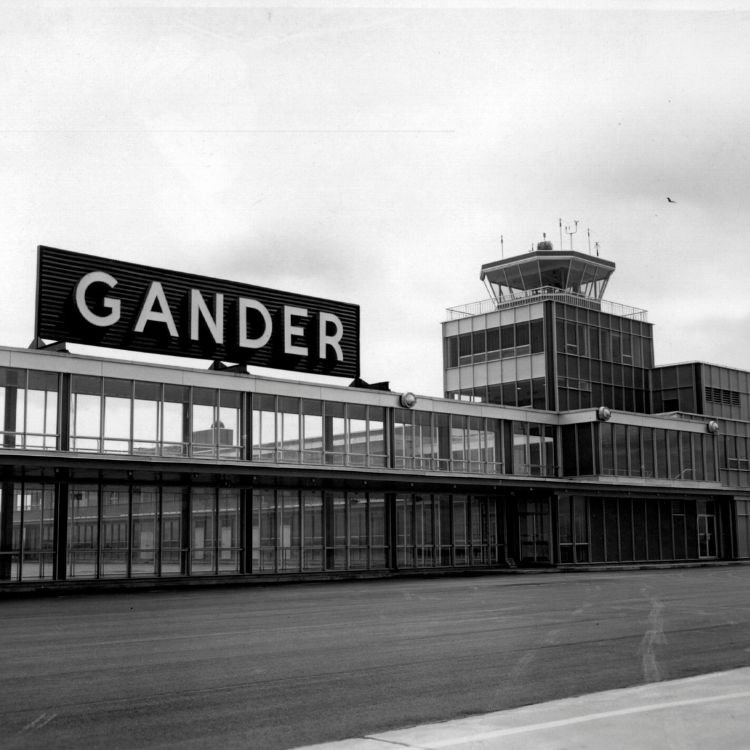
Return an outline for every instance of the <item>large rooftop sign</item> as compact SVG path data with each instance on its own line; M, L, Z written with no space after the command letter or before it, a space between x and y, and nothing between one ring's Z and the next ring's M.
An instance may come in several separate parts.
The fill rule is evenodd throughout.
M135 351L226 361L234 363L345 377L359 377L359 306L229 281L177 272L39 246L37 291L36 338Z

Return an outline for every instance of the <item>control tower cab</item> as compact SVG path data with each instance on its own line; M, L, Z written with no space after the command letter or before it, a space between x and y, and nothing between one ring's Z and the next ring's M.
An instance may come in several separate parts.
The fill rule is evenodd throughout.
M578 295L589 300L601 301L610 277L616 267L613 262L574 251L554 251L551 241L538 242L536 251L482 265L480 277L499 307L522 300L527 301L528 296L549 295L564 293Z

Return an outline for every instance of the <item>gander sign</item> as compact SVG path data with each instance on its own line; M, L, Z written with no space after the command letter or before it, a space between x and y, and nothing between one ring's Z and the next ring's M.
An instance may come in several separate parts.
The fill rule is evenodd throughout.
M39 247L37 294L36 336L42 339L188 357L346 377L359 377L359 306L227 281L138 265L46 247Z

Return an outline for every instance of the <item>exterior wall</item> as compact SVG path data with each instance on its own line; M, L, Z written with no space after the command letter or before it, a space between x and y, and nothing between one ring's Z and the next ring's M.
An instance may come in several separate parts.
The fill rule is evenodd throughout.
M446 397L522 407L531 406L536 409L552 409L547 396L547 382L546 361L543 353L547 350L551 334L544 322L544 304L536 303L469 317L445 323L443 329L444 363L445 380L444 387Z
M645 498L633 493L626 497L567 495L558 497L558 534L561 563L615 563L723 559L731 555L732 545L730 516L732 503L728 498L718 499L711 497L685 499Z
M556 381L558 396L558 409L562 411L604 405L614 409L642 413L648 412L648 391L647 372L653 365L652 325L644 322L571 305L554 303Z
M700 391L700 366L693 363L656 367L650 373L651 413L673 412L678 411L689 413L703 413L703 403Z
M561 411L606 405L616 409L644 413L650 412L648 373L653 364L652 324L630 318L604 313L595 309L557 302L548 301L543 303L529 303L496 312L472 316L444 324L445 394L447 398L461 398ZM522 345L516 346L520 334Z

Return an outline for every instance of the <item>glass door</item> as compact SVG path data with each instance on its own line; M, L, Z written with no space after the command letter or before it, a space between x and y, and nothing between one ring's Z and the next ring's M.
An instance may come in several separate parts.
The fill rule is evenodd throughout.
M714 515L704 514L697 515L699 558L717 558L716 537L716 519Z

